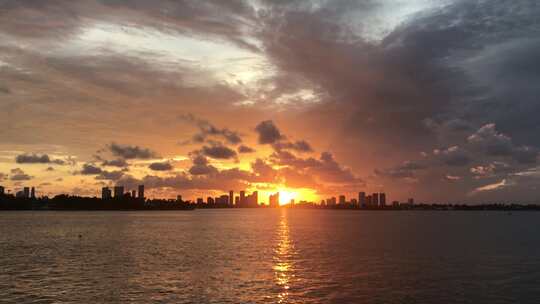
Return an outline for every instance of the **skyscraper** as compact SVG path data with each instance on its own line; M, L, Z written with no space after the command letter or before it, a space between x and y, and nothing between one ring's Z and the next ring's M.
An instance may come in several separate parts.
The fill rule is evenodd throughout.
M102 200L106 200L110 199L112 195L111 194L111 189L110 191L109 187L104 187L102 188L102 192L101 194Z
M372 205L376 207L379 205L379 197L378 193L373 193L372 196Z
M30 188L28 187L24 187L23 190L24 198L29 198L30 196Z
M365 207L366 205L366 193L364 192L359 192L358 199L358 200L360 207Z
M279 192L270 195L269 198L269 207L275 208L279 207Z
M384 193L379 193L379 203L381 207L385 207L386 205L386 194Z
M245 201L245 191L240 191L240 200L239 202L240 206L244 207Z
M231 190L229 192L229 205L232 206L234 205L234 192L235 191Z
M341 205L345 205L346 201L346 199L345 195L340 195L339 198L339 204Z
M139 200L143 200L145 199L144 192L144 185L139 185L138 188L138 198Z
M5 194L5 188L2 186L0 186L0 196L6 195Z
M122 186L115 186L114 189L114 198L122 198L124 194L124 187Z
M35 187L31 187L31 192L30 196L33 200L34 199L36 198L35 193Z

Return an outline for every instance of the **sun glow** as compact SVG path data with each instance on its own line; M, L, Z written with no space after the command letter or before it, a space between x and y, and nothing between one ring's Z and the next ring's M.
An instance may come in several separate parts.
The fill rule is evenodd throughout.
M288 204L294 199L295 201L298 196L298 193L294 191L287 189L280 189L278 190L279 194L279 204L283 206Z

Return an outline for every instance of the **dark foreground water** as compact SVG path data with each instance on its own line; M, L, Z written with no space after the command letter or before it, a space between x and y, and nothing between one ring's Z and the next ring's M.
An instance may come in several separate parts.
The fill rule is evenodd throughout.
M121 303L438 303L540 303L540 213L458 212L374 212L298 210L199 210L188 212L0 212L0 303Z

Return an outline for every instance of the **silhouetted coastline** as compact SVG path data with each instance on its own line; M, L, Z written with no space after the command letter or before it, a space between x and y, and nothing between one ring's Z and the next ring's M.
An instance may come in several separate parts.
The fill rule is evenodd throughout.
M205 202L197 202L167 199L146 199L142 200L137 198L109 199L103 199L95 197L89 197L71 196L63 194L50 198L46 197L34 198L20 198L10 195L4 195L0 197L0 210L73 210L90 211L95 210L116 211L139 210L184 210L207 209L243 209L247 208L256 209L271 209L280 208L326 210L365 211L448 211L456 210L461 211L540 211L540 206L532 204L483 204L479 205L459 204L422 204L408 205L404 204L398 205L361 207L349 203L332 205L324 205L307 202L301 202L293 205L271 206L264 204L245 206L232 206L228 204L209 204Z

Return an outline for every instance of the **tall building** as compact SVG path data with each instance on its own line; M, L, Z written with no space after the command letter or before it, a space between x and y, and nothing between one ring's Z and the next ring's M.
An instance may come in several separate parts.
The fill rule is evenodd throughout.
M30 196L30 188L28 187L24 187L23 190L24 198L29 198Z
M217 198L216 199L216 204L218 204L223 206L225 205L229 205L230 200L228 195L224 194Z
M229 192L229 205L232 206L234 205L234 192L235 191L231 190Z
M136 198L137 196L137 191L136 190L132 190L131 192L131 196L132 198Z
M104 187L102 188L102 192L101 194L102 200L107 200L112 198L112 193L109 187Z
M269 198L269 207L275 208L279 207L279 192L270 195Z
M239 203L242 207L245 203L245 191L240 191L240 198Z
M345 205L346 201L346 199L345 195L340 195L339 198L339 204L341 205Z
M372 196L372 204L375 208L376 207L379 205L379 197L378 193L373 193Z
M5 194L5 188L2 186L0 186L0 196L6 195Z
M30 196L33 200L34 199L36 198L35 191L35 187L31 187L31 191Z
M371 207L372 205L372 197L373 196L369 195L367 196L366 197L366 206Z
M115 186L114 189L114 198L122 198L124 194L124 187L122 186Z
M182 195L177 195L177 202L183 202L182 197Z
M144 185L139 185L138 188L138 199L143 200L145 199L144 189Z
M360 207L365 208L366 206L366 193L364 192L359 192L358 200Z
M213 205L215 202L214 198L210 197L207 197L207 204L209 205Z
M386 205L386 194L384 193L379 193L379 203L381 207L385 207Z

